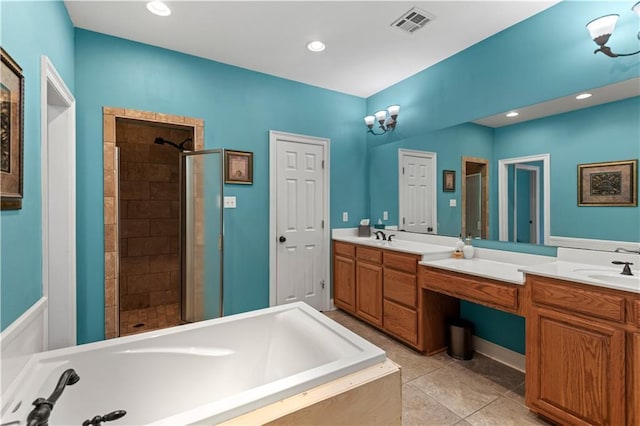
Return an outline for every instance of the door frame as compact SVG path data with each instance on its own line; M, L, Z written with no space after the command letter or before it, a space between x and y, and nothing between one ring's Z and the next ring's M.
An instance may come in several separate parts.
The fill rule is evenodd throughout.
M468 234L466 227L466 180L468 167L473 164L478 165L480 172L482 181L481 208L482 213L481 226L481 239L489 239L490 236L489 231L490 227L489 220L489 171L489 160L481 157L462 157L461 168L461 232L462 237Z
M270 181L269 188L270 210L269 243L269 306L276 306L277 300L277 182L277 142L284 139L288 142L321 145L324 149L324 166L323 181L324 189L323 193L324 217L323 241L324 271L325 292L322 301L322 310L331 310L330 285L331 268L330 255L330 152L330 139L270 130L269 135L269 177Z
M49 349L51 343L57 348L67 346L75 346L77 341L76 265L76 100L48 57L41 55L41 155L42 249L42 292L47 301L46 312L44 316L45 325L44 342L45 349ZM55 172L55 167L49 167L50 156L55 148L49 149L52 145L66 144L68 173L67 181L64 189L68 191L67 220L68 232L67 241L63 244L55 238L51 238L50 234L55 224L48 223L54 214L52 205L49 201L49 171ZM68 250L68 262L64 267L64 279L59 279L56 270L62 265L50 265L49 253ZM49 125L49 105L54 105L64 108L57 118L64 124L60 127ZM50 337L50 329L58 328L63 342L51 342ZM51 304L49 293L64 294L60 303Z
M517 187L518 189L517 180L517 170L525 170L532 174L533 179L530 179L530 193L535 194L535 203L530 204L530 211L534 210L533 218L535 222L534 227L534 237L535 241L530 244L539 244L540 228L540 167L526 164L515 164L514 169L514 221L513 228L514 242L517 242L517 232L518 224L517 220L518 208L517 199Z
M543 192L543 215L544 227L542 244L549 245L550 231L551 227L550 220L550 154L547 153L534 155L504 159L498 160L498 213L499 235L499 241L508 241L508 166L511 164L525 163L539 161L543 162L542 184Z
M418 157L431 160L433 167L432 175L433 187L431 199L432 205L432 225L433 231L429 233L437 235L437 224L438 226L437 214L437 153L433 152L405 149L400 148L398 151L398 229L402 231L403 225L401 222L404 217L403 201L405 196L404 192L404 180L403 167L404 157L407 156Z

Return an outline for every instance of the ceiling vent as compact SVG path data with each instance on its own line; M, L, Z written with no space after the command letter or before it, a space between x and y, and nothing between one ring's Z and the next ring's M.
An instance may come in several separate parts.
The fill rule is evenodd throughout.
M416 7L414 7L392 23L391 26L398 29L408 33L412 34L419 29L424 27L427 23L433 20L435 16L424 11Z

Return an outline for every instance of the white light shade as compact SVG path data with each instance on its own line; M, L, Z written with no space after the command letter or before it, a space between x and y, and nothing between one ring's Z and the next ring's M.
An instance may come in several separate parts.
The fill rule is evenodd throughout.
M373 125L375 121L375 117L370 115L371 116L368 116L364 117L365 124L368 126L369 126Z
M326 47L324 43L320 41L312 41L307 44L308 51L309 50L313 52L319 52L324 51Z
M632 6L632 11L634 11L640 18L640 1L636 3Z
M513 111L508 113L507 112L506 117L508 117L510 118L518 116L520 114L517 112Z
M375 120L379 122L381 121L385 122L384 121L386 118L387 111L382 110L375 112Z
M392 105L388 107L387 110L390 116L396 116L399 114L400 106L398 105Z
M591 97L593 95L590 93L583 93L576 96L577 101L578 100L586 99Z
M586 25L592 39L594 40L599 37L608 34L612 34L619 16L618 14L613 14L609 15L605 15L590 22Z
M153 0L155 1L148 2L146 6L149 11L159 16L168 16L172 13L169 7L161 1L157 0Z

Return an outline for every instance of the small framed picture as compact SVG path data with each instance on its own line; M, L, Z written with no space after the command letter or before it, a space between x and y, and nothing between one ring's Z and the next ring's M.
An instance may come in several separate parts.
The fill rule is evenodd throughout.
M582 164L578 164L578 206L629 206L633 207L638 205L637 170L638 159L633 160Z
M24 79L21 68L2 48L0 54L1 58L0 85L0 137L0 210L14 210L21 209L23 196L23 143Z
M443 170L443 191L446 192L455 192L455 171L453 170Z
M253 152L225 150L224 152L225 174L225 183L234 184L253 184Z

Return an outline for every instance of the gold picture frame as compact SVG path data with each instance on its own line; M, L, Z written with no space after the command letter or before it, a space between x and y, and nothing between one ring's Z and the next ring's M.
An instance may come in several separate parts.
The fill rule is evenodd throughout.
M23 187L24 113L24 79L21 68L4 49L0 49L1 62L0 79L0 210L16 210L22 208L23 192Z
M638 205L637 170L638 159L622 161L578 164L578 206L624 206L633 207Z
M443 192L455 192L455 171L453 170L443 170Z
M225 183L232 184L253 184L253 152L241 151L225 150L224 153L225 175Z

